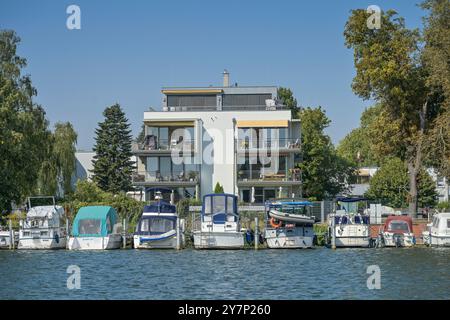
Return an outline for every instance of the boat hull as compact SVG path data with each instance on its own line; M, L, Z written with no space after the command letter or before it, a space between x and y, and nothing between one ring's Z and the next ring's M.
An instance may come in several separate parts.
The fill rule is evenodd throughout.
M102 250L117 249L121 247L122 241L122 236L119 234L114 234L104 237L69 237L68 248L70 250Z
M0 249L9 249L10 245L10 235L9 231L0 231ZM14 246L17 247L19 235L17 232L14 232Z
M134 235L133 240L133 245L135 249L176 249L177 247L177 239L176 235L168 238L157 240L147 241L145 240L149 237L138 235ZM181 242L181 246L184 246L184 240L182 237Z
M383 241L383 245L386 247L411 247L415 245L415 238L413 234L409 234L405 233L400 235L400 240L396 241L398 240L395 238L393 233L388 232L384 232L383 234L382 232Z
M298 227L293 229L275 228L269 228L265 230L265 239L268 247L274 249L286 249L290 248L294 249L307 248L312 248L313 246L314 233L312 228L306 228Z
M244 248L244 232L208 232L194 231L194 247L197 249L240 249Z
M57 249L65 249L67 241L65 237L63 237L58 240L57 242L55 238L21 238L19 241L18 245L18 249L29 250L37 250L42 249L40 250Z
M450 247L450 235L445 235L431 234L427 232L425 233L424 231L423 236L425 245L434 246L439 246Z
M336 237L335 242L336 247L369 247L370 245L370 238L368 237Z

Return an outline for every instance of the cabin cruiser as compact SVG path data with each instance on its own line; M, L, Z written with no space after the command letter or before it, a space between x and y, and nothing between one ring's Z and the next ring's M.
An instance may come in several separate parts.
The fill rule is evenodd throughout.
M195 249L240 249L244 247L244 233L240 228L240 219L237 207L237 196L230 194L208 194L203 197L202 209L200 218L200 225L198 229L193 231L194 245Z
M370 219L369 215L358 212L358 205L367 199L361 198L337 198L337 210L328 216L328 226L326 240L328 246L341 247L369 247L370 243Z
M66 249L67 237L65 215L63 207L55 205L55 201L54 197L30 197L28 200L28 211L25 219L20 221L18 249ZM38 198L51 198L54 205L32 206L32 200L37 199Z
M434 215L431 223L427 225L427 230L423 232L424 244L431 246L450 246L450 213L448 212L446 213L439 213Z
M155 248L160 249L175 249L184 245L184 219L179 219L176 213L176 206L166 202L160 198L155 203L145 206L142 214L137 224L133 239L134 248L143 249L141 248L151 249ZM179 243L177 237L181 237ZM177 235L177 227L179 229Z
M86 206L80 208L73 222L72 229L72 235L69 239L68 246L68 250L92 250L115 249L120 248L122 241L121 228L121 224L117 223L118 216L116 210L109 206Z
M282 200L266 202L265 208L266 214L266 226L264 234L265 239L269 248L309 248L313 247L314 232L313 225L315 218L311 215L312 203L308 201Z
M391 247L410 247L415 245L416 241L413 231L413 227L412 218L408 216L402 216L392 215L387 217L385 224L381 228L379 233L379 237L378 246Z

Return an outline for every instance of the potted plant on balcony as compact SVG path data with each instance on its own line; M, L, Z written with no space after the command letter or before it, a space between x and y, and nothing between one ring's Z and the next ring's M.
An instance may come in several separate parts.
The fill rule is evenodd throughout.
M197 173L194 171L189 171L188 173L188 177L189 181L193 182L194 181L195 181L197 177Z

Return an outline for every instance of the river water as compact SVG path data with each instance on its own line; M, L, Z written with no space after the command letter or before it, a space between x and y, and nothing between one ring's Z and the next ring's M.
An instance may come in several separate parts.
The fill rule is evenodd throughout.
M179 251L140 250L84 251L0 251L0 299L450 299L450 248L337 249L317 248L302 250L273 250L201 251L188 249ZM381 288L369 290L367 286L367 268L371 265L378 265L381 272ZM80 269L80 289L68 290L67 285L67 267L76 264Z

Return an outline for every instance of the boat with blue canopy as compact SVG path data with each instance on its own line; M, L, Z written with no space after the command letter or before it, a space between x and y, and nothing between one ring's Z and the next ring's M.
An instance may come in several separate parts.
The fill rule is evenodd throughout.
M153 203L145 206L142 214L137 224L133 239L134 248L141 249L177 249L177 237L180 236L180 246L183 246L185 241L184 234L184 219L179 219L179 218L176 212L176 206L165 201L156 196L157 200ZM180 229L177 235L177 227Z
M240 249L244 247L244 232L241 231L240 224L240 219L237 206L237 195L225 194L208 194L203 197L202 209L200 217L200 221L198 229L193 231L194 247L198 249Z
M277 200L267 201L265 205L266 217L266 226L264 234L265 239L269 248L309 248L313 247L314 233L313 225L316 219L312 214L312 209L313 203L308 201L291 199L281 199Z
M327 246L344 247L369 247L371 243L370 240L370 216L364 213L364 208L367 208L367 199L358 197L340 197L336 199L336 210L328 216L328 229L326 237Z
M120 223L118 223L118 216L116 210L109 206L86 206L80 208L73 222L72 229L72 235L69 239L68 246L69 250L93 250L116 249L120 248L122 241L121 229L122 227Z

